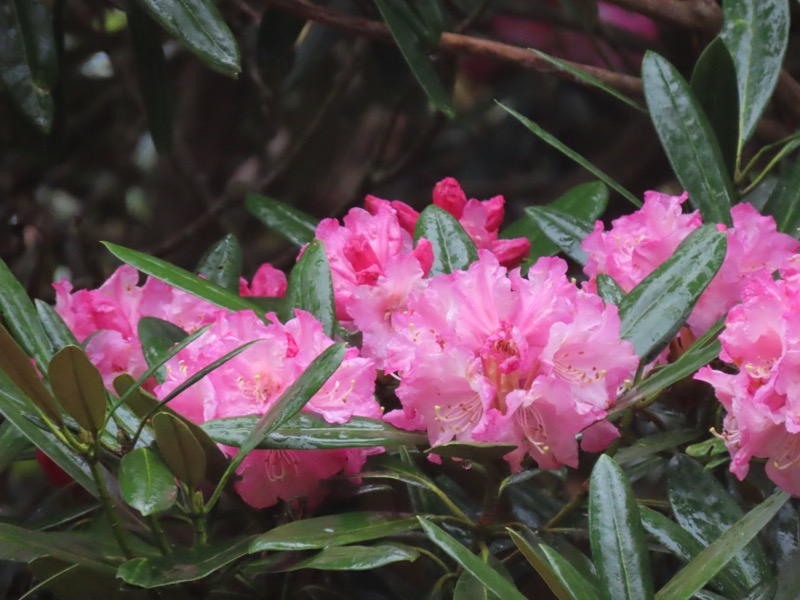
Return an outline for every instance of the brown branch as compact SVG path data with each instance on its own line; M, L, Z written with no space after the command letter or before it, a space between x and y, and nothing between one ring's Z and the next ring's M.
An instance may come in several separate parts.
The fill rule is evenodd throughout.
M509 62L525 68L552 74L563 79L583 84L587 83L569 73L561 70L527 49L486 39L460 34L447 32L442 34L439 43L434 49L446 53L481 56L504 62ZM265 3L309 20L317 22L351 33L379 41L393 43L390 31L384 23L343 13L323 6L313 4L305 0L260 0ZM601 68L575 63L568 63L592 75L607 85L614 88L627 95L642 97L641 80L635 77L617 73Z
M621 7L649 17L657 21L694 31L704 32L710 35L716 35L722 27L722 12L715 0L607 0L611 3Z

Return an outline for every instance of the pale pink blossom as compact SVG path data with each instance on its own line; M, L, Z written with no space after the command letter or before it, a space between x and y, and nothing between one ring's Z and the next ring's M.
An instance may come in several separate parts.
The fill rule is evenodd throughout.
M217 418L263 414L272 408L280 396L303 372L317 355L333 343L323 332L321 324L309 313L298 310L294 318L283 325L271 314L272 323L266 324L252 312L219 313L212 328L193 344L183 350L167 364L166 381L155 388L154 393L163 398L194 373L218 358L252 340L260 341L209 374L197 384L187 389L169 403L172 408L198 423ZM237 471L241 478L234 487L247 503L257 508L269 506L281 499L288 501L304 495L312 505L320 500L324 489L322 481L339 472L356 473L370 451L360 449L318 451L290 450L257 450L248 455ZM370 360L360 357L357 348L349 348L341 365L303 410L319 414L329 423L344 423L354 416L381 417L381 410L374 396L375 368ZM234 454L237 449L223 448L229 454Z
M584 271L590 278L588 289L594 290L594 280L599 273L610 275L627 293L672 255L677 247L691 232L702 224L699 212L683 213L681 206L689 196L671 196L655 192L646 192L644 206L633 214L617 218L609 231L605 231L602 222L598 221L593 232L581 244L588 256ZM758 272L772 273L798 249L798 241L790 236L777 232L774 220L771 216L763 216L749 204L738 204L731 209L733 225L728 232L726 257L718 273L701 296L687 322L695 336L702 334L718 319L740 301L743 288ZM720 231L726 231L726 226L718 225Z
M795 266L780 271L788 277L777 281L765 271L758 273L744 286L742 303L732 308L726 319L726 328L720 336L722 346L721 359L731 363L738 369L737 373L724 372L705 366L694 377L712 385L718 398L727 411L722 434L732 458L730 470L741 479L747 475L750 461L753 457L766 459L766 473L777 485L796 496L800 496L800 317L800 281L795 276Z
M499 195L484 201L469 199L455 178L448 177L440 181L435 185L432 196L433 204L443 209L456 218L470 236L478 249L489 249L495 254L502 265L510 268L518 265L529 255L530 243L527 238L499 239L498 234L504 218L504 197ZM397 211L400 224L412 236L420 213L401 201L390 201L367 195L365 206L370 212L377 213L381 207L390 206Z
M506 457L516 470L528 453L544 468L577 464L578 447L576 435L604 418L624 380L631 378L638 362L629 343L619 339L619 320L615 306L605 306L598 296L581 291L566 278L566 262L557 258L541 258L523 279L518 269L508 274L492 253L484 250L468 270L431 278L428 287L411 293L407 309L391 316L395 333L387 365L397 371L401 382L396 392L403 408L386 414L386 420L402 428L426 429L432 446L455 440L515 444L518 448ZM596 450L612 438L606 430L591 436L591 447Z

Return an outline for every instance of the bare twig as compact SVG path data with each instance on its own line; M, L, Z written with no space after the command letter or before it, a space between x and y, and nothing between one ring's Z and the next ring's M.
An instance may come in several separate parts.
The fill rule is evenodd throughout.
M521 67L552 74L558 77L584 85L586 82L565 71L560 70L550 63L524 48L481 38L461 34L444 32L435 50L452 54L482 56L503 62L513 63ZM305 0L260 0L263 2L304 18L330 26L340 30L383 42L393 43L390 31L384 23L348 14L322 6L313 4ZM577 63L570 63L575 67L586 71L607 85L629 95L640 97L642 93L641 80L631 76L612 72L605 69Z
M655 20L690 30L704 32L710 35L714 35L720 30L722 23L722 15L720 7L715 0L609 0L610 3L652 18Z

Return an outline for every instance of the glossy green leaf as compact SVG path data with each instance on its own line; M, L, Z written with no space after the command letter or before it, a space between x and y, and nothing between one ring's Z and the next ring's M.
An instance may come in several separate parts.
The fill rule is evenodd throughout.
M428 37L426 39L431 45L436 44L445 28L445 17L439 3L441 0L417 0L414 2L406 4L417 13L418 19L427 32Z
M706 116L719 145L727 172L732 175L735 171L738 147L739 118L738 95L736 69L731 55L722 39L717 37L708 45L698 59L691 76L690 87Z
M40 427L32 421L30 417L36 414L36 407L26 394L22 392L4 372L0 370L0 412L7 421L11 423L37 447L41 450L78 483L93 495L97 497L97 489L86 463L66 448L53 433Z
M304 569L311 569L329 571L348 571L371 570L390 564L403 561L415 561L419 556L419 552L413 548L402 544L385 543L371 546L361 546L357 545L328 547L321 550L318 554L284 569L286 571L296 571Z
M242 274L243 264L243 258L241 246L233 234L228 234L216 243L209 249L201 260L196 269L197 273L212 282L234 293L239 293L239 281Z
M621 323L620 336L632 342L636 354L646 363L661 352L684 324L702 293L714 277L724 261L726 252L727 234L717 230L715 225L709 224L696 229L678 246L673 255L628 293L618 307Z
M27 565L37 582L35 588L30 588L27 593L43 590L47 590L52 596L61 600L86 600L90 598L106 600L150 600L144 590L120 589L119 583L116 579L114 569L110 569L101 571L62 560L49 557L36 559ZM40 597L39 593L31 598ZM23 597L19 600L29 600Z
M717 337L724 326L724 318L721 318L705 333L693 343L691 347L673 363L655 371L629 390L620 396L609 414L614 414L643 399L651 398L673 384L690 376L703 366L709 363L720 355L721 347Z
M49 365L50 380L56 397L64 409L84 429L94 434L103 429L107 405L107 394L101 374L80 346L68 345L55 354Z
M433 245L434 261L429 274L431 276L445 273L449 274L456 270L465 270L478 258L475 244L458 221L444 209L434 205L430 205L422 211L417 221L414 234L415 242L424 237Z
M781 565L778 572L777 582L778 586L773 600L796 600L796 594L798 589L800 589L800 550L798 550L785 561Z
M453 600L493 600L495 596L478 580L467 571L462 571L453 589ZM513 579L501 561L489 554L487 563L504 578L513 583Z
M518 448L516 445L511 444L468 442L462 442L454 441L432 447L426 452L440 456L451 457L478 462L499 459Z
M159 399L137 386L132 377L126 373L115 378L113 384L115 389L120 396L125 396L125 401L132 412L140 419L149 418L153 411L166 413L180 420L186 425L203 448L207 461L207 470L210 480L218 480L227 467L228 460L217 445L201 427L173 410L168 405L161 405Z
M32 445L22 432L18 429L9 421L4 421L0 426L0 472L4 471L18 458L20 454L32 449Z
M632 445L619 449L614 456L615 461L621 465L648 457L654 454L674 449L696 439L702 435L703 431L696 429L674 429L649 435L638 440Z
M524 596L517 590L515 586L477 556L470 552L466 547L440 527L425 518L418 517L420 523L427 536L442 550L479 581L500 600L524 600Z
M38 129L46 133L50 131L54 110L53 100L50 92L56 78L57 57L53 29L53 20L49 3L42 0L6 0L0 4L0 80L14 102Z
M0 259L0 311L4 317L7 326L27 355L35 359L40 372L46 374L46 366L49 362L54 352L53 347L38 318L37 312L21 283L16 279L7 266L5 262Z
M257 447L265 437L285 424L298 413L313 396L319 392L327 381L335 372L341 364L345 354L345 344L338 343L330 346L316 357L297 380L285 390L274 404L258 421L255 427L242 443L238 452L228 468L229 473L233 471L249 453Z
M255 538L250 547L249 552L288 550L303 550L345 545L383 538L404 533L420 527L416 517L383 512L352 512L300 520L279 526Z
M43 557L52 557L67 561L71 564L77 564L89 567L98 571L113 571L113 562L119 555L119 549L99 542L98 536L76 532L47 532L33 530L6 523L0 523L0 559L18 562L26 562Z
M322 323L324 332L332 338L335 327L335 315L336 311L330 267L323 242L315 239L307 245L290 273L286 296L289 306L302 309L312 314Z
M712 543L705 542L706 547L667 583L657 594L657 600L682 600L691 598L694 593L700 589L727 564L740 558L747 553L747 544L756 544L755 537L789 499L789 493L777 491L731 526ZM718 506L717 498L711 498L709 503ZM761 576L764 578L770 576L768 570ZM709 524L719 526L719 522ZM728 495L726 500L733 502Z
M796 238L800 238L800 160L796 160L791 164L786 173L781 176L765 204L761 213L775 217L777 230L790 235Z
M306 245L314 239L318 221L294 207L265 196L257 194L248 194L246 198L247 209L268 228L278 233L299 247Z
M739 151L752 134L771 97L777 83L787 46L790 21L788 0L723 0L723 25L721 36L731 53L736 69L739 93L740 133Z
M573 566L556 552L548 547L550 553L545 553L543 544L536 548L522 536L516 532L507 528L513 542L527 560L559 600L596 600L596 595L593 587Z
M540 126L516 111L498 102L501 107L524 125L532 132L546 143L555 148L581 166L637 207L642 207L642 202L636 198L633 194L605 173L596 167L588 160L567 146Z
M582 242L594 229L593 223L558 210L554 208L536 206L527 208L526 212L552 242L556 244L564 253L581 265L585 265L588 254L581 247Z
M55 399L47 389L39 377L30 359L5 328L0 324L0 371L4 372L14 383L53 423L59 425L63 422L60 409Z
M143 272L179 289L206 300L214 305L234 311L245 310L252 310L259 314L263 314L259 305L230 291L167 262L140 252L107 242L103 242L110 252L119 259Z
M608 201L608 187L600 181L595 181L576 186L546 206L579 218L587 222L594 223L605 211ZM526 214L500 232L499 237L505 239L520 237L525 237L531 242L531 249L526 263L533 264L539 257L553 255L559 251L559 247L550 240L532 218Z
M645 96L652 120L668 159L678 179L689 195L689 201L700 211L706 224L717 223L731 224L730 208L737 200L722 152L708 119L682 76L667 60L653 52L647 52L642 65L642 76Z
M611 276L602 273L597 275L596 282L598 293L606 304L613 304L618 306L623 300L625 295L624 291Z
M423 41L406 16L394 0L374 0L404 58L413 74L433 105L439 110L449 117L453 117L455 113L447 93L432 63L427 51L423 46Z
M603 91L632 108L641 112L646 112L644 108L637 103L614 88L606 84L586 71L575 66L575 64L557 58L549 55L539 50L531 48L530 50L539 57L553 65L559 70L566 72L572 75L576 80L584 82Z
M672 554L686 564L701 552L705 547L676 523L660 513L641 505L639 509L642 520L642 524L647 533L656 541L662 545ZM731 574L729 570L724 569L714 578L709 580L710 585L729 597L739 597L744 591L741 585Z
M382 447L423 445L428 443L427 436L423 433L399 429L381 420L364 417L353 417L344 424L331 424L326 422L322 416L312 413L301 413L294 416L283 425L267 435L256 447L260 449L297 449L302 450ZM260 417L256 416L242 416L205 421L201 426L216 442L235 447L240 447L255 428Z
M169 155L172 149L173 123L173 101L169 83L170 78L164 53L162 37L160 28L138 4L135 0L128 0L126 7L127 22L130 33L131 45L138 82L138 89L142 99L152 140L160 155L165 156Z
M197 547L190 549L175 548L174 553L166 556L147 558L134 558L123 563L117 571L117 577L128 584L146 588L155 588L200 580L227 566L236 560L247 554L251 538L247 537Z
M165 511L172 507L177 499L177 487L172 473L159 456L147 448L139 448L127 454L121 459L118 477L121 495L126 502L145 516Z
M590 479L589 496L589 524L592 555L605 596L609 600L619 600L623 599L642 600L653 598L654 592L647 547L636 500L623 471L613 459L603 454L594 466Z
M154 317L141 317L138 323L137 331L146 363L150 367L157 364L160 360L174 345L179 343L187 337L188 333L173 323ZM166 376L166 369L162 366L155 371L155 376L159 383L163 383Z
M717 540L727 530L742 518L743 512L723 486L696 461L686 456L679 455L674 457L670 463L668 473L668 496L676 521L703 546L708 546ZM731 573L743 590L749 589L771 575L767 558L760 544L755 540L748 545L741 544L720 564L720 568L729 561Z
M40 323L54 350L58 350L67 345L79 345L78 340L61 317L52 306L38 299L34 300L35 307Z
M192 489L196 488L205 478L207 460L201 445L184 422L168 413L160 412L153 417L152 422L155 438L164 461L174 475Z
M151 15L159 23L211 68L225 75L236 77L241 70L238 46L235 38L221 17L214 2L203 0L137 0Z

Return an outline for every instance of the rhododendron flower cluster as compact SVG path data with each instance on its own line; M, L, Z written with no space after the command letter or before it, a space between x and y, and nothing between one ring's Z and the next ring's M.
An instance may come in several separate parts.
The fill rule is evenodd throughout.
M591 278L589 288L594 290L594 279L600 273L610 275L625 291L629 291L672 255L677 247L691 232L703 224L699 212L682 213L682 205L689 195L673 196L651 191L645 193L644 206L636 212L613 221L611 230L605 231L602 222L598 221L593 232L583 241L582 247L589 254L584 271ZM790 236L777 232L774 219L761 214L748 203L734 205L731 211L733 226L729 231L726 256L722 266L699 300L688 320L688 324L695 335L700 335L740 300L743 288L752 279L762 273L772 273L797 250L799 242ZM717 225L721 231L726 229L724 225Z
M518 268L509 274L490 251L480 251L480 259L467 270L433 277L426 288L410 293L407 310L392 315L393 338L386 343L391 349L388 366L398 371L400 384L396 392L404 408L386 414L387 421L406 429L426 429L433 446L451 441L506 443L519 446L506 457L516 470L527 453L544 468L578 464L577 434L596 423L585 435L587 450L602 450L616 434L615 428L603 420L620 386L632 375L638 363L630 343L619 339L619 321L616 306L605 306L598 296L580 290L566 278L566 262L557 258L541 258L523 278Z
M800 497L800 256L796 256L781 269L782 280L776 280L765 272L757 273L743 289L743 302L731 309L726 320L726 327L720 338L722 346L721 359L732 364L738 369L738 373L728 373L705 366L694 377L713 385L717 397L727 410L722 435L732 456L731 471L741 479L747 475L751 458L766 458L766 473L780 488Z
M263 414L272 408L282 392L298 378L317 355L334 342L323 333L321 324L311 314L298 310L294 318L281 325L273 315L268 315L272 322L267 325L251 311L219 313L214 325L196 342L184 349L168 362L166 380L153 391L159 397L164 397L194 373L231 351L254 339L259 341L179 395L170 403L171 407L197 423L220 418ZM255 450L246 457L236 472L242 477L236 484L236 490L247 503L257 508L273 505L280 499L288 501L304 495L312 505L322 497L322 480L343 470L347 473L357 473L366 459L367 451L362 449L341 450ZM353 416L381 417L381 410L374 397L375 370L371 361L360 357L357 348L348 348L342 364L303 410L320 415L329 423L345 423ZM237 449L222 447L232 456Z

